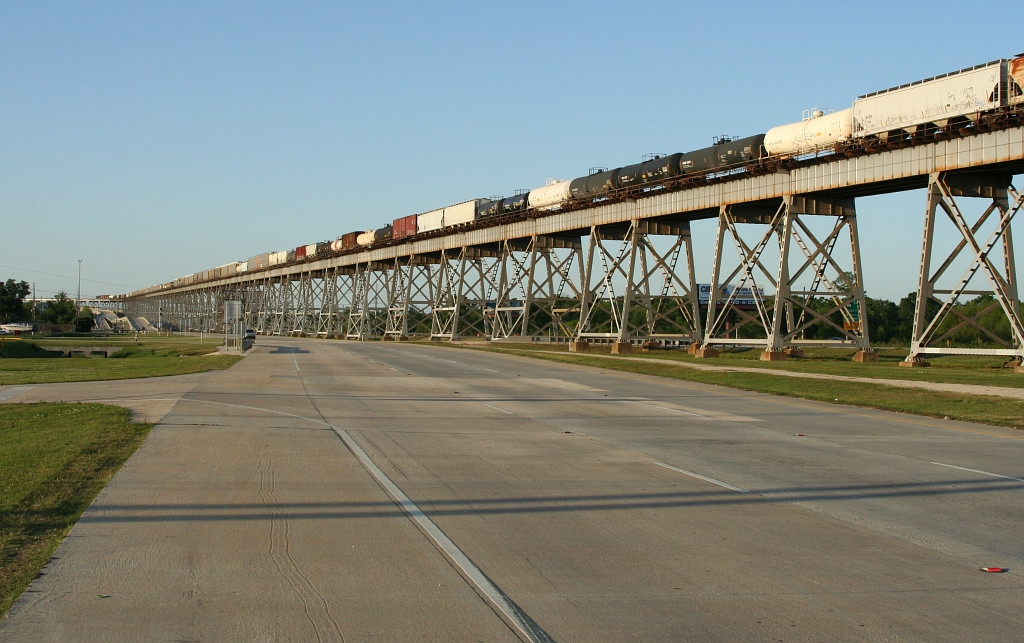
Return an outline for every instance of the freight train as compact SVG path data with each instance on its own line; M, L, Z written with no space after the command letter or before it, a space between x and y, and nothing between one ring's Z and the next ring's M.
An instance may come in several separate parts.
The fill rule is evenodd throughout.
M1002 59L858 97L850 107L838 111L810 110L800 122L773 127L768 132L734 140L723 137L706 149L652 158L619 168L597 170L585 177L555 181L508 198L476 199L429 211L399 218L380 228L347 233L336 239L278 252L270 252L195 274L153 288L178 287L252 271L351 252L384 244L408 241L418 236L442 234L489 220L530 212L535 216L626 198L634 198L659 190L677 189L733 176L774 172L787 163L822 161L837 155L850 156L1024 124L1024 53L1010 59Z

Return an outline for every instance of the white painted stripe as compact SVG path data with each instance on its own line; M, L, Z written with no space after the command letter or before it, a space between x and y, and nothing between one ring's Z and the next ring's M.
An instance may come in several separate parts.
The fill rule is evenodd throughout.
M293 359L293 363L295 367L296 372L301 372L301 370L298 364L297 365L297 360L294 353L292 355Z
M994 477L1022 482L1024 482L1024 479L1016 478L979 470L962 467L958 466L936 462L931 462L931 464L947 467Z
M653 405L650 407L653 408L673 412L703 418L710 419L708 416L693 412L661 406Z
M211 401L182 398L180 401L236 408L250 409L303 420L328 427L340 438L361 463L412 519L416 520L428 535L464 573L506 618L508 622L530 642L543 643L551 640L543 631L529 624L522 613L444 533L433 521L429 519L373 461L352 437L344 430L322 420L267 408Z
M33 386L14 386L4 390L0 390L0 402L2 402L32 390L37 387Z
M353 438L343 429L330 425L333 430L360 461L410 517L418 523L430 537L480 590L528 640L535 641L541 640L531 626L520 616L520 612L507 598L432 520L424 514L372 460Z
M515 413L504 409L494 405L487 403L482 403L483 405L493 409L499 411L508 415L515 415Z
M653 462L657 465L707 482L735 491L743 493L749 493L749 490L743 489L715 479L708 477L661 462Z

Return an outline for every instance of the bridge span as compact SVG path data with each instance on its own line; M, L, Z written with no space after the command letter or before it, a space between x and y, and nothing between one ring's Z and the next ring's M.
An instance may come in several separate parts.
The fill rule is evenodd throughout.
M575 350L595 341L611 342L616 352L650 341L683 341L701 356L712 356L719 345L762 347L764 359L778 358L807 344L857 346L860 359L872 359L858 229L855 205L859 197L925 187L916 314L908 365L920 364L929 353L984 353L1024 360L1024 326L1021 322L1011 225L1024 200L1012 179L1024 171L1024 127L1013 127L846 157L836 154L794 161L769 174L719 174L701 182L639 191L579 207L546 212L528 210L413 239L181 286L155 286L122 297L128 311L182 330L215 329L222 322L225 301L240 300L245 324L262 334L396 340L418 335L440 340L479 335L498 341L571 341ZM979 316L967 320L954 307L960 298L989 294L1008 320L1012 336L993 349L959 349L946 346L950 326L979 325ZM715 248L710 280L703 300L695 271L691 221L717 218L716 238L699 241ZM943 256L934 244L936 229L951 225L959 242ZM811 338L807 330L823 324L832 330L829 339ZM901 220L902 234L915 237Z

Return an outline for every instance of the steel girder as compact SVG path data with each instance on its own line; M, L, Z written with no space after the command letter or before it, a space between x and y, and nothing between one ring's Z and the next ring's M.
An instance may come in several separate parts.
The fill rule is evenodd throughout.
M375 262L364 262L356 265L350 295L350 306L345 335L349 339L363 339L383 336L386 325L389 297L389 265Z
M389 280L389 290L387 316L384 337L395 341L409 339L411 322L413 333L426 334L430 329L425 325L434 296L433 262L414 255L395 259Z
M261 332L262 324L262 320L258 318L257 312L259 308L259 304L262 294L262 290L257 282L245 282L236 286L234 298L242 303L243 321L246 327L252 329L257 332Z
M179 328L184 331L208 331L216 329L219 325L221 317L220 312L223 299L222 290L213 288L205 288L200 290L189 293L182 303L181 316L178 321Z
M219 321L218 309L220 298L220 291L215 288L206 288L196 290L176 293L170 296L164 297L157 302L156 313L157 328L189 332L194 331L208 332L218 327Z
M344 332L346 320L344 313L348 310L341 307L341 293L344 286L348 281L348 272L340 268L329 268L324 270L321 279L321 295L319 307L316 313L314 333L317 337L338 337Z
M271 334L271 325L270 310L272 306L272 295L274 291L271 278L266 277L253 283L252 295L245 313L249 325L256 333L267 335Z
M1013 244L1010 224L1024 203L1024 196L1013 187L1011 175L974 173L939 172L930 174L914 326L907 363L919 362L925 354L964 354L1005 355L1019 361L1024 360L1024 326L1021 319ZM956 230L959 240L942 261L935 262L935 233L941 218L935 215L940 209ZM957 330L972 328L1002 348L976 349L952 346ZM1004 337L981 325L981 317L999 308L1009 324ZM990 297L991 301L979 307L974 314L966 314L955 307L962 296ZM972 225L960 205L968 200L980 199L986 206ZM985 281L969 288L980 271ZM958 278L954 271L963 269Z
M852 345L866 352L870 347L854 199L829 199L790 195L774 203L721 206L703 346L728 345L764 346L765 353L775 353L801 345ZM723 271L725 239L732 240L739 261L727 274ZM741 234L753 225L761 226L762 235L750 244ZM820 335L824 329L829 338L808 336L809 332ZM774 270L769 267L772 259L777 262Z
M431 305L432 322L430 338L455 340L467 335L484 336L486 331L484 320L487 303L487 269L484 256L494 257L491 253L477 248L463 247L455 249L442 251L436 267L434 296Z
M286 327L288 334L295 336L307 336L315 325L313 318L315 291L314 283L321 280L313 280L311 272L301 272L296 278L291 280L294 300L289 308Z
M697 301L697 293L689 223L685 221L672 223L635 219L624 225L593 226L590 231L588 252L583 281L583 295L580 299L580 318L574 334L575 340L610 339L620 344L661 339L697 340L701 337ZM667 238L671 240L665 249L654 243L654 238ZM681 279L678 271L681 256L685 262L685 274Z
M525 239L504 240L487 274L487 288L485 322L488 336L494 340L524 340L528 338L570 338L578 316L578 305L583 263L580 257L582 246L579 236L555 237L535 235ZM574 278L572 272L574 268L579 274Z

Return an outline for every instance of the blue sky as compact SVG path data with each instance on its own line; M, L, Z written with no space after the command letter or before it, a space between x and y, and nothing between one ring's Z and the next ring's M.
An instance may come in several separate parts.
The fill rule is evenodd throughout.
M40 297L77 290L78 258L82 258L82 295L127 292L260 253L328 239L447 204L540 186L550 177L573 178L596 166L614 167L638 161L644 153L669 153L706 147L717 134L748 136L798 119L808 107L846 108L861 94L1022 52L1024 45L999 36L997 26L1020 12L1011 2L959 4L955 16L933 2L784 3L586 2L461 3L223 2L58 2L9 0L0 4L0 277L34 282ZM915 289L925 196L916 192L860 200L858 210L867 293L895 301ZM695 225L697 246L714 244L714 224ZM696 268L699 282L710 279L710 257L700 256Z

